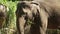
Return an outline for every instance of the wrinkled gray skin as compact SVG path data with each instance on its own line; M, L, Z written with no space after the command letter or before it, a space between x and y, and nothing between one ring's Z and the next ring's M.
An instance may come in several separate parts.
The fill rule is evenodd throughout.
M5 23L6 18L7 8L5 5L1 4L0 5L0 28L2 28Z
M31 26L32 28L29 29L32 29L32 30L30 30L31 32L30 34L46 34L47 26L48 25L48 20L51 17L55 18L55 17L60 17L60 5L58 3L55 3L53 2L52 4L50 2L46 2L46 1L23 1L18 3L18 5L17 5L17 10L16 10L16 18L18 19L16 21L17 28L19 32L19 34L26 34L24 33L25 32L26 24L27 23L27 19L31 20L32 21L32 23L34 23L34 24L31 24ZM39 33L33 33L33 32L38 32L33 29L35 27L35 28L39 28ZM36 27L35 26L36 26ZM38 30L38 29L37 30ZM32 31L33 30L33 31Z

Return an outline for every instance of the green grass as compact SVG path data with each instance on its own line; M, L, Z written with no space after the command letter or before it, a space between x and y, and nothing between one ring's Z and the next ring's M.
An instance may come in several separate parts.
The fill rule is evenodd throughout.
M60 30L58 29L48 29L47 32L47 34L60 34Z

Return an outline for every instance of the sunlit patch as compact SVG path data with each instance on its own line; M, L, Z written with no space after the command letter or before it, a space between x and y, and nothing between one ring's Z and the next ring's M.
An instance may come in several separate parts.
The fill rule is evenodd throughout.
M1 11L4 7L5 6L0 5L0 6Z
M9 8L4 5L0 5L0 12L4 12L9 11Z
M0 12L5 12L5 8L7 8L3 5L0 5Z

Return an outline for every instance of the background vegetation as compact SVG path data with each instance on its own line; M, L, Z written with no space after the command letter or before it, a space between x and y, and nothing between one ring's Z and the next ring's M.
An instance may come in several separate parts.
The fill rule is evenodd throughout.
M8 15L6 22L4 26L4 28L0 29L0 34L13 34L11 33L15 32L16 28L16 15L15 17L16 6L17 2L16 1L14 2L7 0L0 0L0 3L6 6L7 6L9 11L7 13L7 17Z
M0 0L0 3L3 4L9 8L9 11L7 13L8 17L6 18L8 18L4 26L4 28L0 29L0 34L16 34L16 17L15 13L16 9L16 6L19 0ZM60 34L60 31L57 29L53 29L55 30L50 29L49 31L49 28L47 32L49 32L46 34L50 33L48 34Z

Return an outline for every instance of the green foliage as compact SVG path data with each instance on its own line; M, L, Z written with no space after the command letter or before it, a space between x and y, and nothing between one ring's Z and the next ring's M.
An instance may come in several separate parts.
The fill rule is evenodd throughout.
M11 28L13 30L16 29L16 16L15 16L15 11L16 11L16 4L17 4L17 2L7 1L7 0L0 0L0 4L2 4L6 6L9 8L9 11L7 12L7 19L2 32L3 32L3 34L5 34L6 32L7 34L11 34L12 32L9 31L9 33L7 33L8 32L8 29L10 30ZM7 28L7 30L5 31L4 28ZM5 33L4 33L5 32Z
M60 34L60 30L58 29L48 29L47 32L47 34Z

